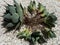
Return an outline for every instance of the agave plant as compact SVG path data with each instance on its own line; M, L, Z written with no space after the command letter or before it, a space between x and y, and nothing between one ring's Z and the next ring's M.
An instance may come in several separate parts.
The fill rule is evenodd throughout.
M8 30L11 29L17 28L16 29L23 23L23 9L21 3L20 5L14 0L15 4L14 5L6 4L9 6L6 6L6 13L5 11L3 18L4 16L4 24L3 22L4 27L8 28Z
M39 2L37 6L35 1L31 1L27 8L24 7L24 9L22 5L17 3L16 0L14 0L15 5L14 3L14 5L10 5L8 4L7 8L6 6L6 11L4 17L3 15L4 19L5 24L6 22L5 27L12 29L12 28L16 30L18 28L19 31L22 24L23 27L23 24L26 25L26 28L22 30L24 31L18 33L17 37L22 39L23 38L28 41L34 44L37 40L38 43L44 43L48 41L46 39L52 38L57 36L55 34L52 29L54 26L55 28L55 22L57 19L57 17L53 14L55 13L50 13L47 11L45 6L44 6L40 3Z

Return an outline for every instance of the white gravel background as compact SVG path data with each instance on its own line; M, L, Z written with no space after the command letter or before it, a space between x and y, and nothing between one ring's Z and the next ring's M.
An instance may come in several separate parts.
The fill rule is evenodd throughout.
M16 34L17 34L17 30L16 33L13 34L13 31L9 32L10 33L5 33L5 34L3 33L7 30L4 28L3 28L1 24L3 23L2 20L3 22L3 17L1 17L5 11L6 8L4 7L8 5L5 3L8 3L12 5L14 4L12 0L0 0L0 45L29 45L29 43L28 42L23 40L17 39ZM37 2L41 2L45 7L46 5L47 10L50 12L55 12L55 14L58 18L57 22L56 20L57 23L55 28L52 29L55 31L57 37L52 39L49 39L47 43L43 44L44 45L60 45L60 0L34 0ZM26 7L27 5L28 7L28 5L31 0L16 0L19 2L17 3L22 3L22 5ZM41 44L37 44L35 45L39 45ZM5 1L5 2L4 3L4 1Z

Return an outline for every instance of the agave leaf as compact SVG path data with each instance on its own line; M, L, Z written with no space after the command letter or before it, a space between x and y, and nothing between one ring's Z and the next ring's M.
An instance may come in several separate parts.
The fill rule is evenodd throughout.
M36 37L36 41L38 41L40 37Z
M23 34L21 35L16 36L21 39L24 39L22 38L26 39L26 35Z
M53 16L53 13L49 14L46 18L46 22L53 23L57 20L57 18L54 14Z
M35 43L36 39L35 41L35 38L32 37L31 39L32 41L30 42Z
M11 17L13 23L17 23L19 20L19 15L16 13L14 13Z
M30 36L25 39L26 40L30 42L32 41L32 37Z
M51 27L55 27L55 24L53 23L47 24Z
M57 19L58 18L54 15L53 14L53 13L50 14L45 17L45 18L44 22L47 26L51 28L51 27L55 27L55 22Z
M56 37L55 33L50 29L49 28L45 28L44 33L42 32L44 36L45 34L45 38L47 35L48 39L50 37L51 38Z
M17 36L19 38L24 38L24 39L28 38L25 31L21 32L19 32Z
M24 9L21 3L20 5L23 11L23 9Z
M42 35L40 35L40 32L33 32L31 35L32 38L34 38L34 41L39 41L37 42L42 43L46 42Z
M4 18L9 19L11 19L11 15L8 13L9 14L5 14L4 17Z
M41 15L41 17L45 17L49 14L45 9L44 11Z
M45 6L44 6L40 3L39 2L38 7L39 11L42 12L45 10Z
M42 31L42 33L44 37L44 38L48 39L49 37L48 36L48 32L46 31Z
M15 4L16 4L17 12L20 17L20 21L23 22L23 11L21 7L16 1L17 0L14 0Z
M21 37L25 39L26 40L30 37L31 33L28 29L24 29L24 31L20 32L18 35L18 37L22 38Z
M49 13L49 17L51 17L52 21L53 22L54 22L58 19L57 18L54 14L55 13L51 13L50 15Z
M19 38L25 38L23 36L24 32L19 32L17 36Z
M53 31L49 31L48 34L49 37L52 38L56 37L55 33Z
M50 30L49 28L44 28L46 29L41 31L44 37L44 38L48 39L49 38L48 33Z
M41 44L46 42L47 41L43 38L44 37L40 35L39 39L37 40L39 44L40 43Z
M15 25L11 23L9 23L5 26L8 27L13 27Z
M41 32L34 32L30 35L35 38L38 37L39 37L40 33Z
M11 14L17 13L16 12L16 11L15 8L17 8L13 6L15 5L8 5L8 8Z
M31 1L29 7L28 5L28 10L30 13L36 9L36 2L35 1Z
M56 26L54 25L56 24L48 22L44 22L46 26L47 27L51 29L51 28Z

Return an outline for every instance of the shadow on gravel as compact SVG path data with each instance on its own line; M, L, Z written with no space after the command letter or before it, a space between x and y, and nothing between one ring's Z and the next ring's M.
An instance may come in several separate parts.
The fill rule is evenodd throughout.
M15 28L15 26L11 27L6 27L9 22L6 22L4 19L2 25L2 26L7 29L4 33L7 33L14 30ZM19 28L20 27L16 28L19 29Z

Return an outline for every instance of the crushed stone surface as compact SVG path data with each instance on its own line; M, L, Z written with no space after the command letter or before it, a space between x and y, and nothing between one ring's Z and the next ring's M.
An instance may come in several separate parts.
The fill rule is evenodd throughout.
M13 34L13 31L9 32L4 34L4 32L7 30L4 28L3 27L1 24L3 23L2 20L3 22L3 17L1 17L5 14L4 13L6 10L5 6L7 6L7 3L13 5L14 4L13 0L0 0L0 45L29 45L29 42L25 41L22 39L22 40L17 38L16 36L17 34L17 30L16 33ZM49 39L47 43L41 44L44 45L60 45L60 0L36 0L34 1L42 3L45 7L46 5L47 10L50 12L55 12L56 17L57 15L58 20L56 21L57 23L55 27L54 29L53 27L53 30L56 34L56 38L50 39ZM16 0L19 2L17 3L22 3L23 7L25 7L29 5L29 2L32 0ZM41 45L37 43L36 45Z

